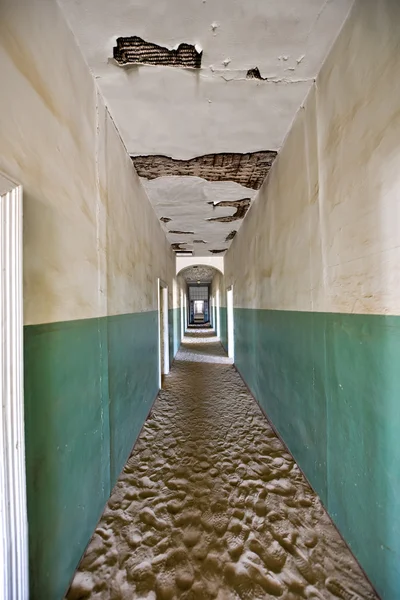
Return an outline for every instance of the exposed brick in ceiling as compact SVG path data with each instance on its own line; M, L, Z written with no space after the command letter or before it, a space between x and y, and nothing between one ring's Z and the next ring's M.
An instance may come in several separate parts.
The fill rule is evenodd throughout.
M181 43L177 49L170 50L166 48L153 43L147 42L138 36L118 37L117 44L113 49L113 55L118 64L122 66L132 64L144 64L159 65L177 67L194 68L199 69L201 66L202 52L197 50L195 46L185 43Z
M258 190L266 177L277 154L275 151L262 151L251 153L223 153L203 155L189 160L179 160L160 155L140 156L131 157L134 165L140 177L150 180L165 176L195 176L211 181L233 181L245 187Z

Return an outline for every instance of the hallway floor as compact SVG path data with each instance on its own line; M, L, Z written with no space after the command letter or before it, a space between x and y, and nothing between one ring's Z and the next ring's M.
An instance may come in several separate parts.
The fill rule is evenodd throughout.
M92 600L171 599L257 599L277 597L287 600L306 598L354 600L376 598L355 561L291 457L275 434L211 331L189 331L160 394L113 492L107 507L83 558L67 596L68 600L88 598Z

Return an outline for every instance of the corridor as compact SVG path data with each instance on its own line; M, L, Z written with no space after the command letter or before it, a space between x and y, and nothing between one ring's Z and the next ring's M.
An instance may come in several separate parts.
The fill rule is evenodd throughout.
M277 597L287 600L306 598L354 600L376 598L355 561L289 453L276 436L212 331L198 328L188 332L160 394L113 492L80 565L66 598L70 600L130 600L134 598L165 600L179 598L255 599Z

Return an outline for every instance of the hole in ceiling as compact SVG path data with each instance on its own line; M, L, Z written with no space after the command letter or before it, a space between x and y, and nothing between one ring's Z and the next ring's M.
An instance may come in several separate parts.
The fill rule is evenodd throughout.
M249 69L247 72L246 77L248 79L255 79L265 81L269 80L268 79L268 77L262 77L258 67L254 67L256 68Z
M150 42L146 42L141 38L137 36L129 37L118 37L117 44L113 49L113 56L119 65L140 64L144 64L191 68L199 69L201 67L202 51L190 44L182 43L175 49L169 49Z
M171 221L171 218L165 217L161 217L160 220L161 221L165 223L167 223Z
M187 235L194 235L194 232L188 231L171 230L170 229L168 233L174 234Z
M232 230L234 231L231 231L225 239L226 242L232 240L235 236L237 234L237 230Z
M180 160L161 155L131 156L132 160L139 176L149 180L165 176L193 176L202 178L209 181L232 181L251 189L259 189L268 173L277 154L277 151L261 151L252 153L227 153L209 154L186 160Z
M232 207L236 208L236 212L231 216L226 216L207 219L208 221L221 222L230 222L238 220L244 218L250 206L251 201L249 197L241 200L235 201L221 201L214 205L216 208L221 207ZM209 204L214 204L213 202Z
M223 253L227 251L227 248L223 249L213 249L208 251L213 254L218 254Z

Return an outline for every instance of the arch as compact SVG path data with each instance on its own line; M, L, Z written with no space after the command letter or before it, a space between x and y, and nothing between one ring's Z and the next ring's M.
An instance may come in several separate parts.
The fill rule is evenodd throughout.
M176 275L179 275L185 269L192 266L201 266L212 267L221 274L224 275L224 257L200 257L192 256L190 257L176 257Z

